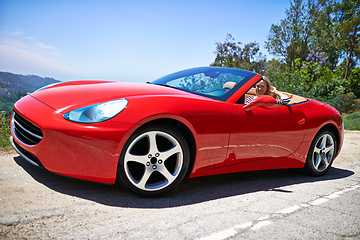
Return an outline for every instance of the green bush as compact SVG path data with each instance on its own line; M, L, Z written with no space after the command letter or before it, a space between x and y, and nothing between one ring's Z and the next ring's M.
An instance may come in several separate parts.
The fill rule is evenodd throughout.
M344 126L346 130L360 130L360 112L355 112L357 113L347 114L343 114Z
M6 151L11 149L11 146L9 142L9 138L11 134L10 127L10 120L4 113L0 113L0 150L5 151Z
M283 91L318 100L328 103L337 109L341 113L348 113L354 111L359 107L355 100L360 97L360 92L359 88L360 84L360 68L351 69L351 73L347 79L344 79L344 71L341 66L334 68L327 64L321 64L325 60L313 61L305 61L301 62L299 58L294 61L299 67L295 69L287 65L275 60L270 61L267 69L267 73L274 86Z
M344 94L346 93L336 92L334 91L330 98L323 100L326 102L337 109L340 113L348 113L356 109L356 101L355 96L352 92L348 93Z

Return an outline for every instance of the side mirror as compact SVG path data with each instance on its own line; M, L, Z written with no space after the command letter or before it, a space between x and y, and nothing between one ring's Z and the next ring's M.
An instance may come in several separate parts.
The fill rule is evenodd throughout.
M271 109L275 107L276 105L276 99L270 96L266 95L260 95L254 100L248 104L243 107L244 111L249 111L255 108L260 107L267 109Z

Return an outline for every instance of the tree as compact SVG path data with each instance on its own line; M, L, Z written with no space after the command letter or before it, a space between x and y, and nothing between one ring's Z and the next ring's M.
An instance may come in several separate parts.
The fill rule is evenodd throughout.
M325 52L330 63L329 67L334 67L338 65L339 60L345 59L345 78L347 78L350 69L356 66L360 58L360 0L343 0L340 2L333 0L307 0L307 3L303 0L292 0L289 8L286 12L287 17L278 24L272 24L266 45L270 53L282 58L287 64L295 70L299 70L300 66L296 66L295 59L300 59L300 63L306 59L310 49L319 52Z
M309 8L310 22L310 29L309 48L317 52L321 53L325 53L328 58L329 63L329 67L333 67L337 66L340 54L340 52L336 46L336 38L337 32L334 26L335 23L333 10L332 7L335 3L334 0L320 0L318 1L314 1Z
M216 51L214 52L216 55L215 62L210 65L212 66L216 66L238 68L253 71L260 73L264 71L265 65L265 59L260 51L259 44L255 42L251 42L242 46L242 42L235 42L235 40L231 34L227 34L227 36L224 43L216 42Z
M291 67L295 70L301 67L295 65L295 59L299 58L304 61L308 52L308 45L310 33L310 25L312 18L309 9L312 8L312 4L310 0L307 5L303 3L303 0L295 0L290 3L290 9L286 11L287 17L281 21L279 25L274 24L271 26L270 33L268 37L268 41L264 42L266 47L270 53L280 57Z
M360 1L358 0L342 0L344 1L334 4L335 22L336 20L335 27L337 33L336 38L336 47L342 54L345 59L345 74L344 78L346 79L349 73L349 69L356 66L356 62L360 59Z

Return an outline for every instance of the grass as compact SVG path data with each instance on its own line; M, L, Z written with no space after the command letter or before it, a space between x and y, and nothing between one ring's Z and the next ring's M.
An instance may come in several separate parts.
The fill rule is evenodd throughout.
M357 112L349 114L344 114L342 115L344 122L344 126L346 130L360 130L360 111L358 112Z
M12 149L9 140L11 134L10 127L10 118L5 115L4 113L0 113L0 151L8 151Z

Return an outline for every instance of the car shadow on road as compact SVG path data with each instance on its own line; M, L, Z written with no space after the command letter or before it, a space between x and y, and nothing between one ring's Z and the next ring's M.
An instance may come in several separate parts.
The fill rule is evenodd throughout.
M13 160L37 181L43 184L49 188L60 193L69 195L88 200L109 206L133 208L165 208L189 205L239 195L262 191L279 191L292 193L279 188L296 184L325 181L347 178L355 173L349 170L332 167L325 176L317 177L311 177L303 174L300 170L294 169L272 170L238 173L203 177L191 179L186 179L171 192L161 197L155 198L145 198L134 195L117 184L113 185L108 185L69 178L54 174L44 169L38 168L23 160L21 157L17 156Z

